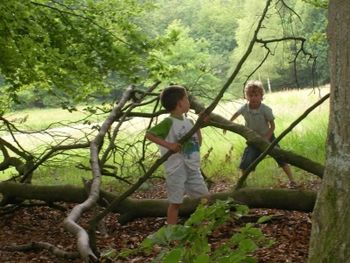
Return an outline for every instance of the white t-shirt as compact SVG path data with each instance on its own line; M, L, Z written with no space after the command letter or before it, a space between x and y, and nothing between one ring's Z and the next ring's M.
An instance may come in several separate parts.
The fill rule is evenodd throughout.
M165 167L168 174L170 174L173 172L183 163L189 168L193 170L199 169L200 165L199 138L196 132L190 139L183 144L181 152L173 154L169 157L165 163ZM193 126L193 122L189 119L185 117L181 119L171 116L169 116L162 121L158 124L148 130L148 132L169 142L174 143L178 142ZM169 150L166 148L159 145L161 155L163 155Z

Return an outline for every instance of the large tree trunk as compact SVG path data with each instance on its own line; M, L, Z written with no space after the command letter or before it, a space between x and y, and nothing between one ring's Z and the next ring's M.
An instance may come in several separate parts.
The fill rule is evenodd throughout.
M350 193L350 106L350 41L350 0L330 0L329 7L329 14L328 37L330 46L329 59L330 57L331 77L330 117L328 133L328 145L326 155L326 163L325 172L321 189L319 193L313 217L313 222L310 246L309 263L332 262L349 262L350 256L350 233L349 229L350 219L350 211L349 207Z
M247 205L252 208L272 208L288 210L294 210L308 212L312 211L316 197L316 193L309 191L303 191L284 189L270 189L248 188L244 188L237 191L217 193L212 195L212 199L226 199L231 197L237 202ZM80 203L84 201L87 197L86 189L69 185L55 186L39 186L6 182L0 183L0 193L6 196L10 195L20 199L29 200L41 200L49 203L63 201L63 202ZM155 217L166 216L168 202L164 199L135 199L127 198L117 206L113 207L112 211L121 214L121 219L122 223L136 218L149 217ZM198 200L190 199L186 199L180 210L180 214L184 216L188 215L194 211L198 203ZM102 190L100 193L99 205L103 206L112 202L117 197L116 195Z

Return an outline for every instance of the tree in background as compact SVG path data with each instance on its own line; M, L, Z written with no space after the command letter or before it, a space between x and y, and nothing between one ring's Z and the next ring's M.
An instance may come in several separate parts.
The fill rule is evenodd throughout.
M189 28L189 36L195 39L206 39L209 43L208 47L212 54L222 54L232 51L236 45L234 35L237 25L236 21L238 17L242 16L241 9L242 3L245 1L239 0L224 0L226 1L218 0L173 0L169 1L161 0L154 0L157 8L152 12L152 16L146 18L148 26L148 33L156 35L161 34L166 28L176 20L180 21L183 25Z
M313 84L317 86L318 85L323 85L329 82L329 69L327 51L328 53L328 43L326 38L327 14L327 5L323 5L312 3L306 4L302 2L298 1L296 4L296 9L298 13L302 18L302 22L298 28L298 34L303 35L307 41L305 44L307 49L317 56L316 63L313 74L314 76L315 83L311 82L312 78L310 78L310 64L306 61L302 61L299 65L299 76L303 83L307 83L309 85Z
M189 44L188 49L193 51L192 42L199 46L196 51L201 56L205 56L205 64L202 59L196 59L197 65L196 75L194 73L188 82L188 73L184 72L176 76L176 81L180 80L184 83L194 85L196 91L201 90L201 93L209 93L219 86L225 79L229 68L230 62L227 58L236 46L235 33L237 26L236 19L242 15L241 8L243 1L231 0L224 1L218 0L191 0L187 1L181 0L173 0L169 1L159 0L155 0L156 7L151 16L145 17L145 26L144 30L150 35L156 37L165 33L169 35L169 28L175 29L175 25L186 28L186 32L181 35L182 44L177 44L172 48L172 52L178 55L172 55L172 60L175 65L180 63L175 61L174 57L182 57L181 62L185 59L188 53L185 41ZM193 73L193 54L190 54L188 61L190 71ZM203 79L210 80L205 86ZM184 39L189 37L189 41ZM196 79L200 81L192 81ZM181 79L183 75L185 78Z
M193 86L197 93L209 94L222 84L231 68L243 52L250 35L246 33L253 26L258 14L254 14L264 2L259 1L215 0L194 0L112 1L108 0L98 1L27 1L14 1L0 2L2 17L0 24L0 54L2 58L0 62L1 75L6 81L6 85L1 85L3 100L7 102L10 95L17 103L22 103L22 107L72 105L83 101L90 103L99 98L105 99L111 95L120 95L123 87L132 82L137 83L151 82L156 78L165 82L180 82L189 86ZM322 9L315 9L310 5L294 1L288 1L288 8L280 0L269 18L269 25L260 36L266 37L303 35L307 39L304 47L318 56L316 71L317 84L322 84L328 80L327 65L325 61L327 45L324 40L325 15ZM274 88L295 86L295 75L292 61L301 43L291 41L287 43L270 45L272 55L253 77L265 79L269 78ZM248 73L259 64L266 54L266 50L256 45L253 58L249 62L245 72L236 82L232 91L236 95L241 93L240 89ZM298 81L301 87L312 84L312 67L305 57L299 54L297 62ZM301 13L302 23L292 8ZM195 52L199 56L193 61Z
M311 5L294 1L280 1L275 3L269 15L269 21L268 26L261 33L260 37L265 40L272 40L263 47L264 43L255 46L252 57L238 80L239 83L243 83L250 77L260 79L266 83L269 78L275 91L282 88L303 87L313 85L313 77L316 77L316 84L323 84L328 79L328 75L324 69L327 68L326 55L327 44L322 36L325 29L325 14L323 10ZM231 59L231 64L234 65L241 55L250 38L257 14L253 13L263 4L263 1L245 1L243 13L250 14L242 17L239 21L239 25L235 37L239 47L232 52ZM313 72L313 58L317 56L317 64L316 68L317 72ZM272 41L273 39L289 38L289 41ZM249 75L255 68L259 68L253 76ZM241 84L237 89L243 88ZM264 64L260 65L265 60Z
M328 12L329 22L327 34L330 47L329 58L331 82L330 111L330 119L328 131L328 144L326 152L326 164L324 176L321 189L319 193L313 215L312 230L310 246L309 263L331 262L348 262L350 257L350 237L349 224L350 212L349 208L350 170L350 164L349 160L350 152L350 135L349 129L350 125L349 112L350 70L350 46L349 44L350 32L349 26L350 22L350 2L346 0L331 0L329 3L329 10Z
M142 19L153 7L145 0L141 5L139 1L76 1L72 0L62 1L11 1L1 1L0 6L2 17L0 24L0 66L1 74L5 80L6 86L2 86L4 93L8 93L16 102L20 102L17 95L23 92L32 93L25 95L24 100L33 95L37 98L49 96L53 97L64 105L77 103L102 94L108 94L120 83L124 83L141 82L146 79L152 78L152 73L148 70L151 66L148 57L150 50L162 49L168 42L158 38L153 40L143 32Z
M166 83L180 83L188 88L194 94L200 95L204 96L207 92L215 93L215 89L220 81L216 75L209 50L209 44L207 40L203 38L195 39L191 37L189 31L191 30L187 27L183 26L179 20L174 20L165 31L164 37L168 39L175 38L174 43L165 50L156 50L150 54L150 57L154 56L155 60L153 66L158 68L152 68L151 70L157 73L156 79L161 79Z

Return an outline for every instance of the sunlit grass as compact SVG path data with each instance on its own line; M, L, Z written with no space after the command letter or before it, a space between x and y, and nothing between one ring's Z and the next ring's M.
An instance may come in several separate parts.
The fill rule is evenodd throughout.
M4 118L12 122L15 122L18 127L22 129L31 130L38 130L47 128L49 126L51 127L53 123L58 123L52 127L62 126L64 124L77 122L86 119L93 123L103 121L106 115L107 114L98 114L92 115L84 109L84 107L80 106L75 110L70 112L70 111L60 108L34 109L28 109L9 113L4 116Z

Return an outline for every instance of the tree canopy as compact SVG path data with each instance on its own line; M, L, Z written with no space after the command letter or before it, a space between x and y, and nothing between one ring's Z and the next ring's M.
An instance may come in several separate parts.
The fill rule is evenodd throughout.
M181 83L205 94L219 88L244 49L256 17L261 1L207 1L164 1L160 0L138 1L70 1L2 1L0 8L2 18L0 25L1 42L0 51L1 58L0 71L3 80L1 86L4 96L10 96L18 105L31 106L51 106L54 100L56 104L68 105L108 96L112 94L120 94L120 88L130 83L144 84L151 83L156 79L168 83ZM272 42L266 50L257 44L255 54L237 82L243 82L251 70L258 66L269 50L270 55L266 62L255 74L255 78L269 79L275 88L312 85L312 78L317 85L328 81L326 53L327 44L324 38L326 17L323 7L323 1L311 1L314 5L304 4L294 0L287 3L277 1L269 15L269 26L262 31L261 37L267 38L288 37L303 35L305 42L293 39L283 44ZM309 55L298 53L302 44L304 50L317 58L316 66L313 70ZM234 84L234 93L239 94L241 85Z

